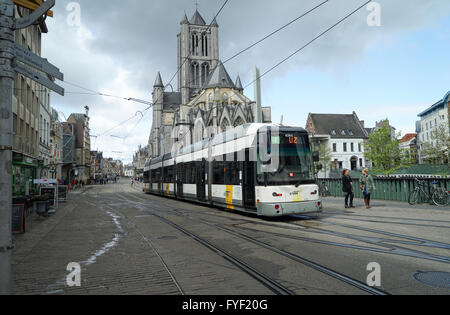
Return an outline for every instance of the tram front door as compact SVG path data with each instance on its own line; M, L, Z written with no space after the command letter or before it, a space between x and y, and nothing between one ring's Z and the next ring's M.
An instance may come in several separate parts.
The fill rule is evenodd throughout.
M250 161L250 156L248 148L245 153L245 162L243 162L242 173L242 186L244 205L247 208L256 208L255 195L255 173L256 169L255 166L255 162Z

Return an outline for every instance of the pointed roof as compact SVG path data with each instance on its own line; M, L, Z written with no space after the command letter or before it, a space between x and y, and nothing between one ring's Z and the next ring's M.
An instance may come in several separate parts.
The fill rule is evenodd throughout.
M212 27L218 27L219 26L216 20L216 19L215 17L211 24Z
M184 17L180 24L189 24L189 22L186 14L185 12Z
M203 88L214 88L218 87L225 88L236 88L235 84L234 84L226 70L223 64L219 60L219 64L216 67L209 75L207 79Z
M243 90L243 88L241 80L239 74L238 77L237 77L235 85L238 90Z
M163 84L160 72L158 70L158 72L155 82L154 87L164 87L164 84Z
M193 16L189 22L190 24L199 25L206 25L206 23L204 19L202 17L198 11L197 9Z

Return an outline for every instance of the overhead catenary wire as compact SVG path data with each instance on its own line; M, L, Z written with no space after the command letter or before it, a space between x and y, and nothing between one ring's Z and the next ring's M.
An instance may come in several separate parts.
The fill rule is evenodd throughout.
M261 78L274 70L282 64L287 61L300 52L309 46L317 40L326 34L356 13L372 1L371 0L367 1L356 9L351 12L330 27L328 28L299 49L294 52L271 68L258 77L254 80L245 86L244 89L250 86ZM320 4L307 12L311 12L328 1ZM181 138L184 138L191 130L186 131ZM242 53L246 51L246 48L240 52ZM293 23L287 23L286 26L287 26ZM233 57L226 60L229 61L234 57ZM276 33L273 31L272 35ZM268 38L267 35L264 40ZM259 43L263 41L260 39ZM234 55L237 56L241 53ZM253 47L256 45L250 45ZM305 14L302 15L305 16Z
M205 34L210 29L213 23L229 1L230 0L225 0L225 1L205 31ZM170 86L173 81L186 62L189 58L190 57L186 58L182 65L178 68L176 72L172 77L168 84L165 85L164 90L169 86ZM137 114L136 114L125 121L112 128L106 132L99 135L99 137L101 137L113 130L121 126L131 120L137 116ZM152 103L150 101L148 107L144 109L141 113L144 115L147 111L153 107L154 103L158 103L159 101L159 96L156 101ZM103 96L109 96L102 93L96 92L92 90L88 89L85 90L100 94ZM129 98L125 100L131 100L132 102L133 98ZM134 128L136 128L140 121L139 121ZM143 116L141 119L142 120Z
M263 77L277 68L297 54L309 46L317 40L329 32L343 22L349 18L360 10L372 1L373 0L368 0L370 1L367 1L356 9L354 10L336 23L331 26L314 38L297 50L266 71L254 80L245 86L244 89L250 86Z

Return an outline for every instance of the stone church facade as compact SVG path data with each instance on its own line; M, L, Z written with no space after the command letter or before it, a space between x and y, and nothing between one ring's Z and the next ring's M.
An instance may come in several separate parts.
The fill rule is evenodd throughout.
M181 22L181 31L178 35L178 92L167 92L160 73L158 72L153 89L153 124L149 140L149 152L151 159L171 152L176 142L180 146L186 146L203 140L221 133L229 129L243 124L255 122L271 123L271 107L265 107L261 109L262 113L258 116L256 103L245 96L240 77L233 81L219 58L219 26L215 20L208 26L205 21L197 10L189 21L186 14ZM256 117L262 117L262 121L257 121Z

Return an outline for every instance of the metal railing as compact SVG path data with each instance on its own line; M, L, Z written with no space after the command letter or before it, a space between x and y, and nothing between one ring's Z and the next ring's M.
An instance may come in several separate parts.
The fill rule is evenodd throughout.
M410 177L408 178L374 178L376 189L372 193L371 198L376 200L399 201L407 202L410 193L414 190L417 185L415 181L415 177ZM319 179L318 183L320 187L324 183L328 188L329 196L334 197L344 197L344 193L342 190L342 179ZM426 178L418 177L422 180L424 180L424 189L431 193L433 186L432 182L439 182L442 187L450 191L450 178ZM359 178L353 178L353 191L356 198L364 199L360 186Z

